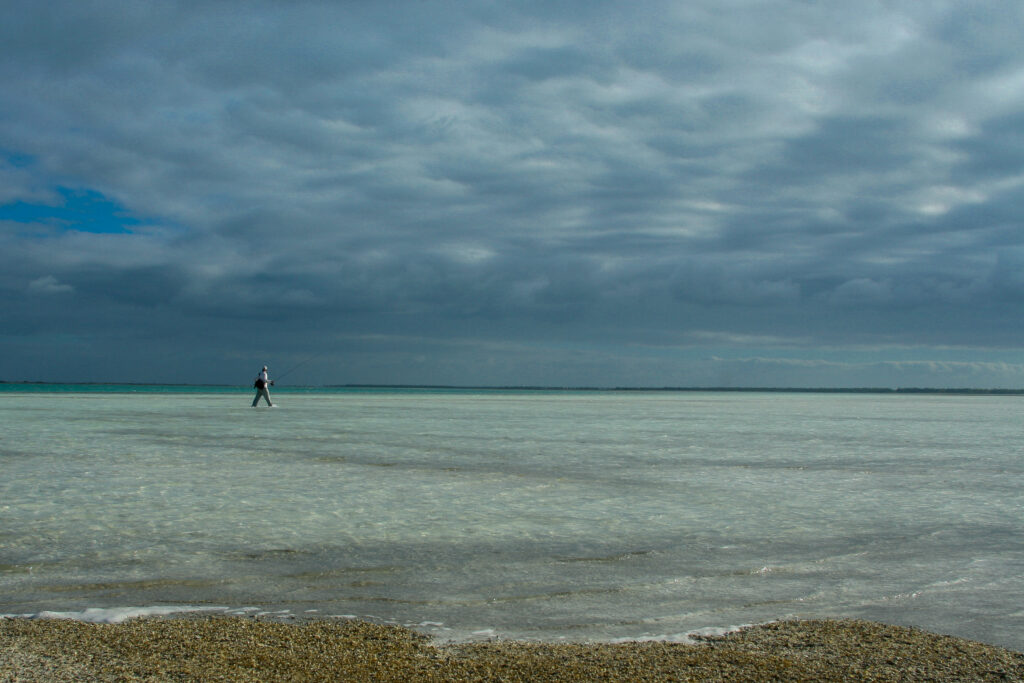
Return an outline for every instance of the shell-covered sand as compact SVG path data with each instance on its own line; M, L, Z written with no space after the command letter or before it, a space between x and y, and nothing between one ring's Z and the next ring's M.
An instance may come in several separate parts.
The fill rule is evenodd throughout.
M214 617L193 619L139 619L116 625L57 620L0 619L0 682L21 681L619 681L1024 681L1024 654L997 647L914 629L855 620L791 621L761 625L719 637L708 637L695 644L644 642L616 644L558 644L506 641L434 646L427 637L404 628L353 621L315 621L293 624L242 618Z

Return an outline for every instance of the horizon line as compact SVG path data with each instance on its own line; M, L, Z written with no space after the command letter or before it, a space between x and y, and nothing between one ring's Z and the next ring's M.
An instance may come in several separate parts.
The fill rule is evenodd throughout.
M531 391L633 391L697 392L851 393L927 393L950 394L1024 394L1024 388L923 387L847 387L751 386L609 386L503 385L410 384L343 383L339 384L303 384L291 385L287 388L356 389L423 389L446 390L508 390ZM248 388L243 384L135 382L85 381L70 381L0 380L0 385L33 385L52 386L67 385L98 386L197 387Z

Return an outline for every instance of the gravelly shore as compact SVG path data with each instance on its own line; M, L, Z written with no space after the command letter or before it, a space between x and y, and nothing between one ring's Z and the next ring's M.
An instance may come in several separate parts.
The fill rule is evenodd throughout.
M719 637L703 637L695 644L648 642L613 644L558 644L504 641L437 646L427 637L404 628L353 621L313 621L295 624L231 617L187 619L139 619L112 626L59 620L0 619L0 682L34 681L643 681L1024 681L1024 653L915 629L856 620L787 621L753 627Z

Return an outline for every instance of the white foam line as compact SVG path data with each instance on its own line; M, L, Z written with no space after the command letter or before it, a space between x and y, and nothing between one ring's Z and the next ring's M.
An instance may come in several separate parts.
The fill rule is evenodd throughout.
M722 627L706 627L681 633L617 638L606 641L597 641L618 644L636 642L697 643L696 638L708 636L721 636L753 626L755 624L745 624Z
M34 619L63 619L93 623L118 624L133 618L151 616L166 616L172 614L187 612L224 611L228 607L204 607L183 605L181 606L123 607L109 608L88 608L84 610L75 612L42 611L37 613L15 615L11 614L0 615L0 617L14 617Z

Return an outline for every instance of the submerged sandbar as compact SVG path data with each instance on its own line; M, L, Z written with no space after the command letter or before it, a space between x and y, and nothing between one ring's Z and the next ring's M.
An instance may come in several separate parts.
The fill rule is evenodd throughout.
M54 619L0 619L0 681L108 681L157 680L202 681L333 681L356 680L397 681L696 681L899 680L903 681L1024 680L1024 654L998 647L915 629L857 620L786 621L756 626L722 636L700 637L695 644L655 642L560 644L511 641L434 645L426 636L404 628L357 621L319 620L293 624L239 617L206 617L187 619L145 618L118 624L96 624Z

